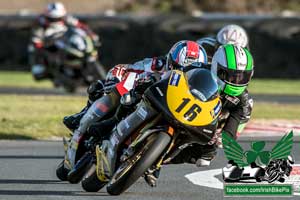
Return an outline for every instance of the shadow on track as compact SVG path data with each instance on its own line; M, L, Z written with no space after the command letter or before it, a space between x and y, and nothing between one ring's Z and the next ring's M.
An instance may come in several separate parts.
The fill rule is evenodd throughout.
M63 159L64 157L64 156L48 155L0 155L0 159Z
M68 182L64 182L57 180L42 180L26 179L0 179L0 184L69 184Z
M0 139L15 140L35 140L35 138L29 136L21 135L23 134L11 133L4 133L0 131ZM2 121L4 120L3 118Z
M81 197L90 196L109 196L108 194L104 192L90 193L85 192L81 191L49 191L31 190L0 190L0 196L3 195L22 196L22 195L31 196L83 196Z

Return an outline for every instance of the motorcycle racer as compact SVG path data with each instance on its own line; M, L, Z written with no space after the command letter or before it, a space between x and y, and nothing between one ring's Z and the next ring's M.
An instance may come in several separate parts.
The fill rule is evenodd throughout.
M195 164L199 167L204 166L209 166L214 157L216 156L217 152L218 143L220 139L221 131L227 133L236 140L237 134L242 131L245 125L249 120L251 115L253 105L253 101L248 92L247 87L253 75L254 71L253 58L249 51L245 48L231 44L227 44L218 48L212 59L211 70L212 74L217 78L217 82L219 86L219 92L222 103L222 110L219 119L219 129L221 130L209 144L205 145L191 145L186 147L178 154L173 156L173 158L170 163L176 164L183 163L191 163ZM159 175L160 170L150 169L145 174L145 181L152 187L156 186L156 182Z
M63 4L59 2L55 2L53 3L49 3L46 8L44 13L39 16L34 27L32 32L32 36L30 44L28 48L29 54L29 64L31 65L33 74L35 78L40 79L46 71L47 64L43 58L43 50L46 45L44 40L47 34L54 34L61 31L66 31L67 27L73 27L81 29L86 32L88 36L92 38L93 42L96 47L100 45L99 38L87 25L81 22L77 19L71 15L67 15L67 12Z
M239 46L250 49L248 44L249 42L248 36L246 32L241 26L233 24L232 24L224 26L222 29L221 28L215 37L205 37L197 40L197 43L204 47L207 53L208 57L208 62L211 63L212 58L214 54L221 45L229 44L233 44Z
M111 90L106 94L95 101L93 103L87 110L81 119L78 128L75 129L68 149L65 161L65 168L72 168L75 156L78 143L83 134L87 131L88 127L94 122L98 121L116 108L120 102L127 105L131 104L130 100L134 99L131 92L131 88L129 89L130 82L137 82L138 84L142 84L155 76L159 78L166 72L173 67L182 66L187 66L194 62L207 63L207 58L204 49L195 42L191 41L185 41L185 40L176 43L171 49L166 59L160 58L147 58L141 61L132 64L118 65L111 70L108 76L106 83L112 85ZM132 88L137 87L133 85Z
M80 112L76 114L70 116L66 116L63 121L66 126L71 130L75 130L79 125L80 120L92 103L97 99L101 97L104 93L104 88L108 89L114 86L117 82L121 81L122 77L125 73L130 72L143 73L144 75L159 71L164 72L168 70L168 66L172 66L176 62L171 60L170 52L167 56L163 56L151 58L146 58L131 65L121 64L117 65L108 72L107 77L104 84L101 80L94 83L88 88L87 92L89 95L89 99L85 108ZM192 48L197 47L195 43L191 41L187 42L188 41L180 41L174 45L170 51L177 48L182 49L184 45L190 44L185 48ZM196 48L200 48L199 52L199 61L205 63L207 62L207 58L205 50L200 46ZM190 60L186 59L183 57L181 62L187 62L185 63L180 63L183 65L187 65L191 62L196 61L192 59ZM173 56L178 56L175 54L180 51L177 49Z

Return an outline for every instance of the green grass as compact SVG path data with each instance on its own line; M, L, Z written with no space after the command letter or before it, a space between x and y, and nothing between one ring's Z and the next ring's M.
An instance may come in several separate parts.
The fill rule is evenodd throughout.
M62 118L66 115L72 114L79 111L84 106L86 101L86 97L70 96L34 96L0 95L0 139L48 139L54 136L61 136L68 135L69 132L62 123ZM262 103L256 103L253 110L252 119L299 119L300 113L300 104L289 105Z
M249 90L251 94L264 94L285 95L300 95L300 80L291 80L269 79L253 79L249 86ZM34 88L51 88L53 87L51 82L47 80L46 81L42 81L36 82L38 81L33 80L31 73L27 72L16 72L4 71L0 71L0 87L11 87Z
M79 111L85 105L86 97L58 96L32 96L0 95L0 139L44 139L49 138L52 136L60 136L67 135L69 132L62 123L62 118L66 115L72 114Z
M32 88L49 88L53 87L51 82L48 80L38 81L38 82L34 80L30 72L18 72L4 71L0 71L0 87L13 87Z
M254 94L265 94L284 95L300 95L300 79L298 80L292 80L272 79L254 79L250 82L249 87L249 93Z
M267 103L254 103L254 105L253 110L251 118L254 119L280 119L295 120L299 120L300 112L300 101L299 104L287 104Z

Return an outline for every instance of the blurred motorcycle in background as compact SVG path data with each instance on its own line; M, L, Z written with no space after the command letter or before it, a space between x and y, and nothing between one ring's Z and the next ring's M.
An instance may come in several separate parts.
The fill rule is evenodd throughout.
M105 78L106 73L104 67L98 62L98 53L93 42L91 37L82 29L74 27L68 27L62 24L53 24L46 30L42 48L37 52L30 43L29 47L29 58L30 63L44 63L42 64L32 64L32 74L35 80L41 80L48 79L52 80L55 87L63 87L68 92L74 92L80 86L89 85L94 81Z

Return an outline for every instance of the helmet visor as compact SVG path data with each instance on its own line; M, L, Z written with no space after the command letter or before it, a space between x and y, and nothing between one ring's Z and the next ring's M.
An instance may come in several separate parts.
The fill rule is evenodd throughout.
M227 69L222 67L218 67L217 76L222 80L227 83L235 85L239 85L239 86L243 85L247 85L251 79L253 71L251 70L237 70Z
M58 18L47 16L46 15L46 19L49 23L53 23L62 21L64 19L61 17L56 17Z

